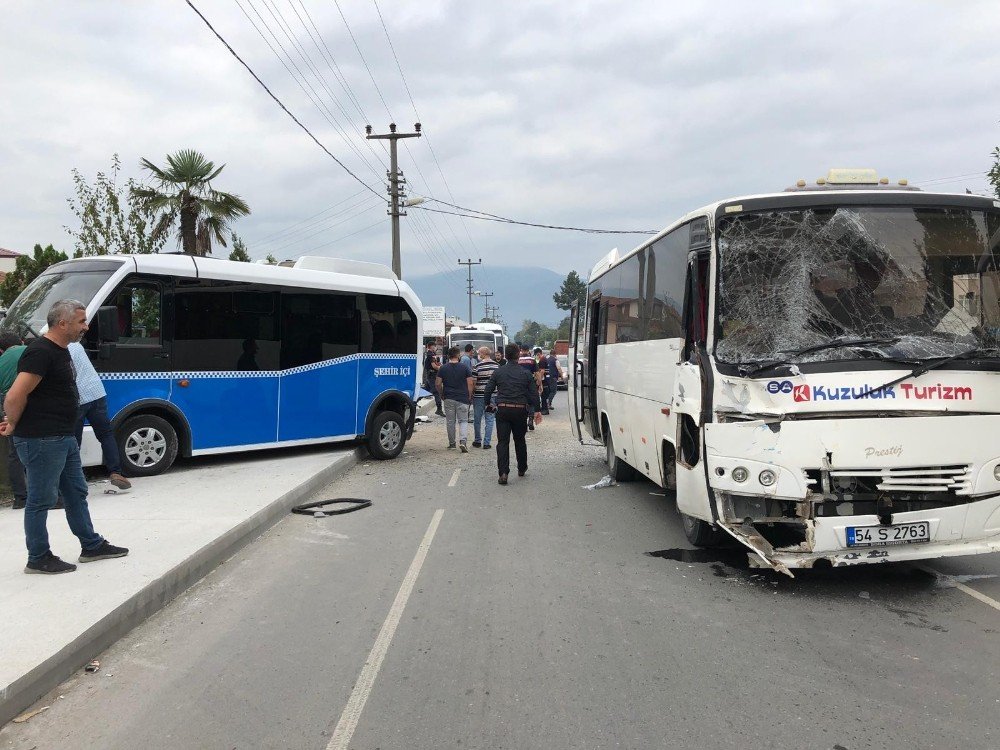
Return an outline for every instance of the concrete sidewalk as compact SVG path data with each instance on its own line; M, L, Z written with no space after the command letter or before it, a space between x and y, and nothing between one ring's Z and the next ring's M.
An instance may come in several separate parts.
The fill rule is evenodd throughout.
M135 479L130 493L105 496L106 483L91 484L89 503L96 530L114 544L130 548L128 557L79 565L74 573L51 576L23 574L26 558L22 512L0 507L0 618L5 636L0 639L0 725L6 723L97 655L290 511L292 507L356 463L363 449L350 447L244 454L237 457L193 460L158 477ZM48 527L53 553L75 564L81 550L61 511L50 511Z

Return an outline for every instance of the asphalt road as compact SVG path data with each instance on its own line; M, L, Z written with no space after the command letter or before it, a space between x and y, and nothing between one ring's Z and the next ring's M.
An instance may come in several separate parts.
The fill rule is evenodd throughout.
M748 569L743 556L724 553L704 562L684 561L688 550L672 500L644 481L593 491L581 488L603 477L603 450L573 442L561 407L529 437L529 475L499 487L493 451L448 452L442 422L421 426L401 460L360 465L316 497L371 497L373 508L336 518L291 516L104 654L98 675L79 675L39 704L52 707L29 722L0 730L0 748L364 748L368 749L461 748L559 749L564 748L995 748L1000 746L999 612L953 583L908 565L800 573L796 579ZM960 576L962 585L1000 599L1000 558L937 560L933 567Z

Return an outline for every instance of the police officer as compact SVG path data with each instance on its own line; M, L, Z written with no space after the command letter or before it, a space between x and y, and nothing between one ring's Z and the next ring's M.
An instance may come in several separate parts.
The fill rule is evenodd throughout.
M527 448L525 437L527 430L527 411L530 406L534 409L534 420L536 424L541 422L540 403L536 379L518 364L519 346L510 343L505 349L506 363L494 372L486 386L484 400L492 410L491 398L495 390L497 394L496 413L497 443L496 448L499 477L498 484L507 485L510 466L509 453L509 440L513 434L518 476L524 476L527 470Z

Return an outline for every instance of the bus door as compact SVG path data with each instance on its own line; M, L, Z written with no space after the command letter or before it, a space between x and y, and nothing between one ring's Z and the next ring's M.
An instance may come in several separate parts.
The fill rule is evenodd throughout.
M581 417L582 409L578 401L581 391L578 381L577 353L581 351L578 341L582 329L580 317L585 306L575 302L570 313L570 324L569 347L567 355L567 371L564 376L567 387L567 402L569 406L568 411L572 431L575 437L582 443L583 435L581 427Z
M571 399L573 404L575 431L582 441L584 428L596 439L602 439L597 406L597 357L600 340L602 307L601 302L601 295L598 291L590 297L584 305L580 305L576 317L577 336L574 351L574 361L569 362L573 392Z
M676 492L678 509L683 513L712 522L712 517L708 497L703 451L703 428L710 406L707 401L712 392L711 381L712 373L706 349L708 317L709 254L700 254L691 256L688 266L683 318L684 334L683 348L674 387L673 406L677 418L676 451Z
M123 407L136 401L149 399L168 401L171 388L171 343L164 335L164 321L168 319L169 280L157 277L141 277L131 276L102 305L115 306L117 331L100 333L105 340L116 340L114 344L106 349L100 348L96 318L83 343L102 377L107 394L109 416L113 418Z

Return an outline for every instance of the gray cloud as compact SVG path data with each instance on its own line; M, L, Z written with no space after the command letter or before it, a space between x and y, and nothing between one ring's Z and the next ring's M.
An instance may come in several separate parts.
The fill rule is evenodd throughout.
M399 154L413 192L450 199L426 142L430 140L457 203L536 222L615 228L659 228L693 208L723 197L781 189L800 177L815 179L832 166L873 166L893 178L928 179L986 171L998 134L995 31L1000 11L994 2L865 2L761 3L546 2L485 4L442 1L380 5L429 139L409 143ZM18 5L7 10L3 65L0 158L0 245L26 250L37 241L68 248L70 168L92 175L120 152L127 174L137 176L140 156L157 161L180 147L196 147L226 167L218 186L246 197L255 213L236 227L258 257L274 248L289 256L308 251L389 262L389 227L375 201L357 206L358 215L333 217L312 236L280 235L272 242L260 241L362 190L281 112L184 4L159 0L141 3L98 2ZM362 119L293 13L300 0L273 0L351 116L348 139L366 158L358 158L291 78L233 2L196 3L234 47L327 147L381 194L387 157L361 137L366 118L381 132L388 115L333 4L303 0L365 115ZM404 223L404 273L429 273L452 268L462 285L456 257L484 257L478 278L488 287L490 264L586 270L611 247L629 248L640 238L581 235L441 217L414 209ZM403 129L416 118L370 0L340 3L393 116ZM943 190L987 189L981 177L939 185ZM262 0L252 2L300 63ZM341 113L317 82L331 111Z

